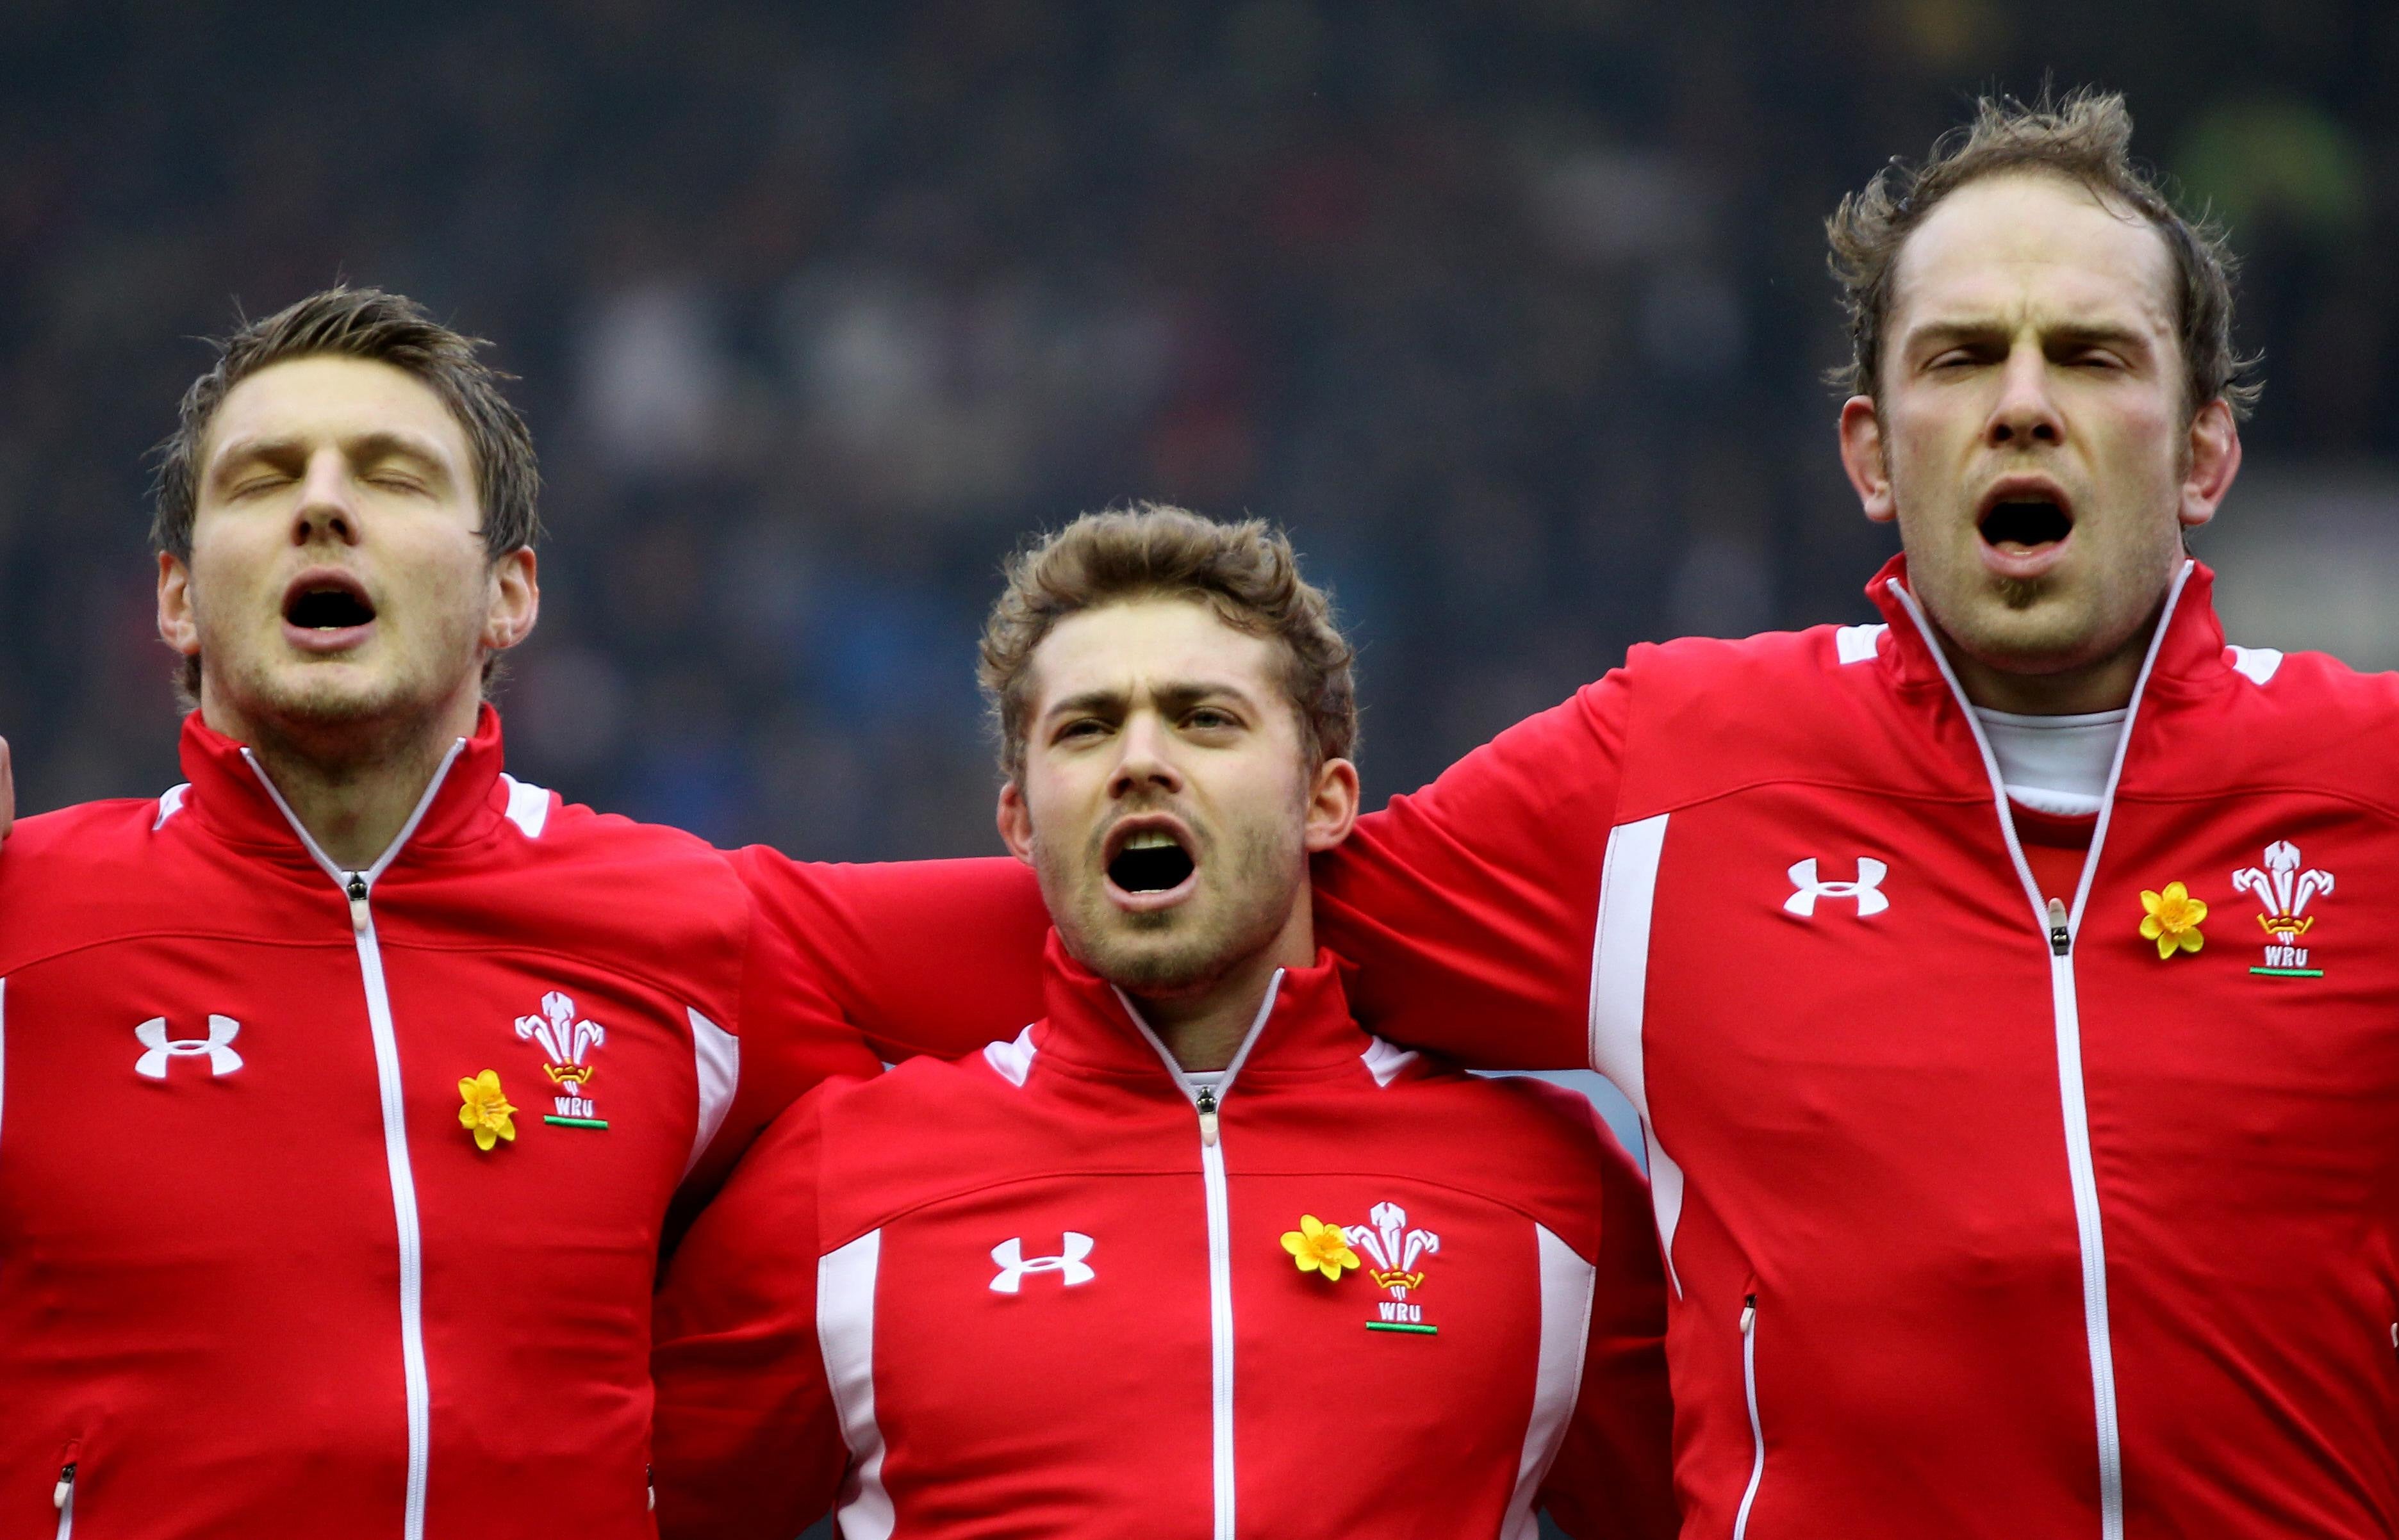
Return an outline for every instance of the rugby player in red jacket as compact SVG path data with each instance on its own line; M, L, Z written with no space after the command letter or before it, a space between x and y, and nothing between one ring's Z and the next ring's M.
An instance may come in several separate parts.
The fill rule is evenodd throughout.
M535 621L535 466L528 437L467 341L393 295L334 290L242 330L188 397L162 470L158 528L160 630L189 660L199 705L183 729L183 787L24 820L0 858L0 1535L14 1536L647 1536L648 1309L662 1228L795 1091L829 1073L877 1067L847 1013L964 1038L1035 1013L1033 935L998 919L1038 901L989 865L811 869L749 852L775 891L756 901L734 863L684 834L602 817L507 777L481 677ZM914 958L921 924L982 893L976 933Z
M984 680L997 704L1008 777L998 817L1010 846L1037 871L1055 922L1044 1020L957 1062L919 1059L879 1079L822 1087L766 1132L675 1255L658 1302L656 1439L661 1533L673 1540L784 1540L835 1502L846 1540L1161 1535L1328 1540L1530 1540L1544 1505L1576 1536L1673 1533L1659 1252L1640 1178L1582 1098L1534 1081L1484 1081L1368 1036L1348 1014L1339 963L1312 941L1307 858L1345 837L1357 810L1349 653L1280 535L1156 507L1083 518L1019 560L984 637Z
M1887 173L1832 223L1857 344L1840 448L1868 515L1897 521L1904 551L1869 588L1886 623L1653 648L1376 817L1318 868L1320 934L1359 965L1360 1017L1391 1038L1514 1066L1591 1062L1642 1113L1669 1275L1678 1483L1689 1537L2026 1536L2193 1540L2399 1533L2399 1276L2392 1247L2399 1147L2399 952L2374 916L2399 882L2399 800L2390 772L2399 683L2316 656L2227 646L2181 534L2213 516L2240 463L2228 288L2218 252L2130 168L2121 101L2091 96L2045 114L1991 104L1919 174Z

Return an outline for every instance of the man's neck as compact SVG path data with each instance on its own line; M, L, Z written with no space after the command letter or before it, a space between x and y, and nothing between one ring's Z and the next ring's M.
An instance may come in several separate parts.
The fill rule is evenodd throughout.
M1284 967L1307 966L1313 962L1312 908L1304 891L1292 917L1271 943L1234 965L1211 983L1189 993L1133 996L1145 1018L1178 1065L1186 1072L1209 1073L1229 1068L1255 1020L1276 971Z
M2113 653L2087 664L2050 672L2012 671L1977 660L1957 645L1936 622L1933 628L1969 702L1976 707L2020 715L2036 716L2086 714L2121 709L2131 703L2157 622L2153 619Z
M472 734L478 699L468 700L463 727L454 705L394 724L346 723L334 726L295 725L255 717L203 697L202 719L213 729L248 746L294 817L328 859L346 871L370 869L397 840L455 740Z

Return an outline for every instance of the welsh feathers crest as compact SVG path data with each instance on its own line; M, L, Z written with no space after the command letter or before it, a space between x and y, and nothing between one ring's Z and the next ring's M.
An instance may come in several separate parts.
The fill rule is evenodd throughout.
M553 1099L555 1113L544 1116L545 1123L567 1127L604 1129L608 1124L598 1116L588 1087L595 1071L587 1057L607 1042L607 1031L596 1021L578 1019L575 1000L562 992L550 991L541 998L541 1016L525 1015L515 1020L515 1032L520 1040L538 1042L548 1058L543 1069L558 1093Z
M2234 891L2254 894L2261 907L2257 921L2268 937L2263 966L2251 967L2250 973L2275 977L2311 979L2322 977L2322 968L2310 966L2310 948L2302 943L2320 916L2307 912L2312 900L2335 891L2335 878L2329 871L2306 867L2299 848L2289 841L2277 841L2265 847L2262 866L2234 871L2230 880Z
M604 1045L606 1031L595 1021L576 1020L576 1007L572 998L554 990L542 996L542 1017L522 1016L515 1020L516 1036L538 1041L551 1060L554 1079L564 1077L555 1072L584 1064L588 1050Z

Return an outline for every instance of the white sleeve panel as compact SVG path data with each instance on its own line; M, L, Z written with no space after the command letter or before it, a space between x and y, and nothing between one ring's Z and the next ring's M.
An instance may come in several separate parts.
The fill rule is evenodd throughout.
M1595 1269L1548 1228L1535 1224L1539 1255L1540 1320L1536 1383L1515 1489L1499 1532L1499 1540L1536 1540L1539 1531L1534 1509L1542 1485L1557 1455L1579 1393L1595 1286Z
M1647 965L1650 950L1655 892L1670 816L1664 814L1613 828L1606 850L1594 940L1589 1032L1592 1067L1608 1078L1633 1105L1642 1123L1653 1200L1670 1285L1681 1294L1673 1259L1673 1243L1683 1202L1684 1176L1656 1130L1647 1095L1644 1041Z
M880 1478L886 1449L876 1418L874 1364L875 1309L881 1233L879 1228L822 1257L819 1263L818 1336L850 1463L836 1509L836 1528L845 1540L889 1540L896 1527L896 1511Z
M739 1040L695 1010L687 1007L697 1070L698 1113L694 1142L684 1173L688 1175L722 1128L739 1082Z

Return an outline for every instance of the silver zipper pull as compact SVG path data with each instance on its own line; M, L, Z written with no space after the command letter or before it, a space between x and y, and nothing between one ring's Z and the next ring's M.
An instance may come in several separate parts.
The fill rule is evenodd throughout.
M354 931L363 934L368 923L368 888L362 874L354 871L349 876L346 890L349 904Z
M1741 1319L1741 1331L1745 1338L1753 1332L1756 1311L1755 1306L1755 1294L1745 1295L1745 1302Z
M70 1498L76 1479L77 1464L70 1461L61 1467L59 1479L54 1487L53 1499L54 1509L63 1512Z
M1218 1143L1219 1128L1216 1093L1213 1087L1203 1087L1198 1089L1195 1099L1204 1145L1214 1146Z
M2050 942L2054 955L2065 956L2068 954L2071 943L2067 911L2063 901L2055 898L2050 898L2047 906Z

